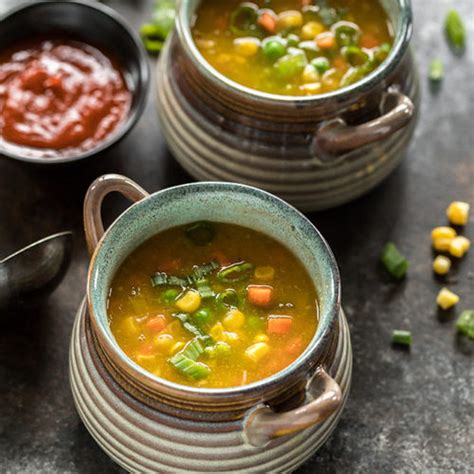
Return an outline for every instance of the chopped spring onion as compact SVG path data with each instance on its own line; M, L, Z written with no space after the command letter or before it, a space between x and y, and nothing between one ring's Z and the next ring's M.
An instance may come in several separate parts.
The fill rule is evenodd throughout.
M239 262L223 268L219 271L217 275L218 279L222 282L229 283L239 282L248 279L251 275L254 269L254 265L252 263L244 262Z
M199 380L207 377L210 373L210 368L206 365L200 362L197 362L187 357L183 353L179 353L169 359L169 363L175 367L176 369L184 375L195 380Z
M431 62L430 66L429 75L429 79L432 81L437 82L442 80L444 75L444 67L443 62L439 59L435 59Z
M402 279L405 275L409 267L409 262L398 250L394 243L389 242L386 245L381 256L381 260L386 269L394 278L398 279Z
M202 299L214 297L215 295L214 291L213 290L210 286L208 280L204 279L203 279L196 281L196 287Z
M199 246L203 246L207 244L213 240L215 234L215 230L213 225L209 222L205 221L200 221L202 222L197 222L188 227L185 232L188 239L192 241L195 245Z
M236 307L238 303L238 297L237 292L233 289L227 289L222 292L218 294L216 299L218 304L229 306Z
M192 339L181 352L182 354L192 360L196 361L199 357L204 351L204 347L201 344L198 339Z
M338 43L339 47L354 45L358 43L361 34L360 29L356 24L351 22L345 21L340 21L332 25L331 30L334 34Z
M457 49L463 49L465 45L466 33L464 24L459 14L456 10L452 9L448 12L445 21L445 29L447 37L451 46Z
M258 7L254 3L248 2L242 2L233 12L230 18L230 29L233 34L240 35L246 35L258 32Z
M145 47L149 53L158 54L161 50L167 37L174 27L176 4L175 0L161 0L156 2L151 23L143 24L140 29L140 33Z
M460 315L456 322L456 327L459 332L464 334L470 338L470 339L474 339L474 310L464 310Z
M359 66L364 64L370 59L367 53L357 46L350 45L342 48L341 52L344 58L353 66Z
M181 321L183 328L190 332L192 334L196 337L208 337L202 330L193 324L189 321L189 315L185 313L174 313L173 316L174 317L180 321Z
M158 272L151 277L152 287L163 286L178 286L185 287L190 286L205 278L208 275L219 268L221 267L217 262L213 261L202 265L194 267L191 275L181 277L170 275L164 272Z
M411 346L412 342L412 335L410 331L402 330L394 330L392 336L392 342L395 344L403 345L407 346Z

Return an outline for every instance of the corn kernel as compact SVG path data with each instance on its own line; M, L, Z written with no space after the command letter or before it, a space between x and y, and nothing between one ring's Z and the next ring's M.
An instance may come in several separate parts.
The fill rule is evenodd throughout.
M279 31L290 28L297 28L302 26L303 22L303 17L301 12L294 10L290 10L281 12L278 16L277 28Z
M265 334L262 333L258 334L254 337L254 342L267 342L269 341L269 337Z
M237 53L243 56L248 57L254 56L258 51L260 47L260 41L258 38L250 37L244 37L242 38L238 38L234 40L234 48Z
M180 298L176 302L176 306L182 311L186 312L191 313L197 310L201 303L201 297L198 291L193 290L189 290Z
M469 219L469 215L470 205L465 202L456 201L451 203L447 209L446 213L449 220L451 224L462 226L466 225Z
M174 339L172 335L168 334L161 334L157 336L156 336L154 340L154 343L156 347L160 352L164 353L168 353L170 349L174 342Z
M440 275L444 275L448 273L451 267L451 262L449 258L444 256L437 256L433 262L433 269L435 273Z
M254 275L256 279L263 280L273 280L275 272L274 268L270 266L257 266L255 269Z
M318 34L322 33L325 29L324 25L318 22L314 21L310 21L303 26L301 32L302 39L307 40L313 40Z
M450 238L446 238L440 237L442 238L435 239L433 242L433 248L438 251L443 252L448 252L450 247L451 241L454 239Z
M224 341L225 339L224 328L221 322L217 322L210 330L209 333L211 337L217 341Z
M451 255L458 258L462 258L467 251L468 251L470 246L470 242L466 237L462 236L458 236L451 240L450 244L449 251Z
M225 341L226 342L231 345L235 345L239 343L240 341L240 335L234 332L225 331L224 333Z
M434 241L441 238L452 239L457 236L456 230L450 227L446 226L438 226L440 227L435 227L432 231L431 235L433 243L434 243Z
M178 341L172 345L169 351L169 354L172 355L176 353L182 349L183 347L184 349L185 343L182 341Z
M259 343L254 344L246 349L245 354L249 359L255 362L257 362L262 359L265 355L267 355L270 349L269 345L267 343L263 342L259 342Z
M448 289L446 288L442 288L439 293L437 297L437 303L441 308L445 310L450 308L455 305L459 302L459 296L454 293Z
M229 330L237 330L241 328L245 322L245 316L240 310L233 308L228 311L222 322L225 328Z
M308 84L311 83L315 83L319 81L320 80L320 76L318 72L314 66L310 64L308 64L303 71L302 76L303 83L304 82Z

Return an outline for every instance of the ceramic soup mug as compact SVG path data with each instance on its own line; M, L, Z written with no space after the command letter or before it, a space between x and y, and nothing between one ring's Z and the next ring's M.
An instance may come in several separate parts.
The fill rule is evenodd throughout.
M393 48L384 63L362 80L339 90L314 96L296 97L265 93L245 87L229 79L210 66L196 47L190 31L199 0L182 0L179 5L175 31L161 55L157 72L157 106L163 132L175 157L190 174L201 180L235 181L259 187L276 194L301 209L308 211L324 209L345 203L367 192L389 175L401 161L414 131L419 103L418 78L409 44L412 30L412 16L410 0L380 0L390 19L394 34Z
M87 193L84 209L86 239L92 256L87 287L87 304L83 304L76 318L70 353L70 379L76 407L88 430L110 457L127 470L134 472L285 472L293 470L317 450L333 430L344 406L351 379L352 355L348 327L340 305L340 281L336 263L329 247L315 227L301 214L283 201L263 191L243 185L217 182L188 184L163 190L150 195L126 177L108 174L96 180ZM303 354L287 368L261 381L233 388L213 389L184 386L159 378L143 369L126 356L110 331L107 312L107 300L112 278L122 262L135 248L160 231L198 220L209 220L243 225L267 234L286 245L304 264L318 291L320 319L316 334ZM101 203L106 194L117 190L135 203L118 218L105 233L101 219Z

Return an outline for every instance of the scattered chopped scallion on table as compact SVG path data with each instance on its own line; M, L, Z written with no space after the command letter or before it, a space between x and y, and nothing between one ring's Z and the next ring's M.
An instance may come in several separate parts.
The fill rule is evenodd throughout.
M435 59L431 62L430 66L429 75L429 79L434 82L438 82L442 80L444 76L444 66L443 62L439 59Z
M445 24L445 28L446 34L450 44L456 49L460 50L464 48L466 39L466 33L464 24L459 14L456 10L452 9L446 14Z
M157 0L155 3L152 19L150 23L143 24L140 29L140 33L142 38L143 43L147 51L152 54L159 54L163 48L165 40L174 27L175 18L176 2L175 0Z
M411 332L406 330L394 330L392 334L392 342L395 344L407 346L411 346L413 338Z
M385 268L394 278L398 279L402 279L405 275L409 267L409 262L399 251L395 245L391 242L386 244L381 256L381 260Z

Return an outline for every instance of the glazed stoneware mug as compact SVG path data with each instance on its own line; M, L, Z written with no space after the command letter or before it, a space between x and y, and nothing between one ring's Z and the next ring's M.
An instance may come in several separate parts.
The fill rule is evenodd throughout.
M264 93L243 86L225 77L208 64L195 45L190 28L200 0L182 0L179 5L175 30L160 57L157 73L157 106L164 134L175 157L188 172L199 180L233 181L255 186L276 194L304 211L319 210L343 204L369 191L391 173L402 160L415 127L419 102L419 82L409 44L412 30L412 14L410 0L381 0L393 27L394 39L392 50L382 65L362 80L342 89L319 95L296 97Z
M340 280L333 254L319 232L303 215L280 199L258 189L238 184L216 182L187 184L163 190L150 195L129 179L118 175L105 175L92 184L85 199L84 212L86 239L92 256L87 285L87 299L78 312L73 331L70 355L70 381L77 410L89 432L110 457L129 472L263 472L290 472L306 460L323 444L335 427L348 394L352 369L352 354L348 326L340 305ZM139 245L160 231L198 220L208 220L239 224L265 233L285 244L304 264L317 289L320 312L317 332L304 353L287 368L261 381L233 388L213 389L184 386L159 378L143 369L126 356L113 337L108 322L107 301L111 280L122 261ZM115 190L135 202L104 232L101 217L101 204L104 197Z

